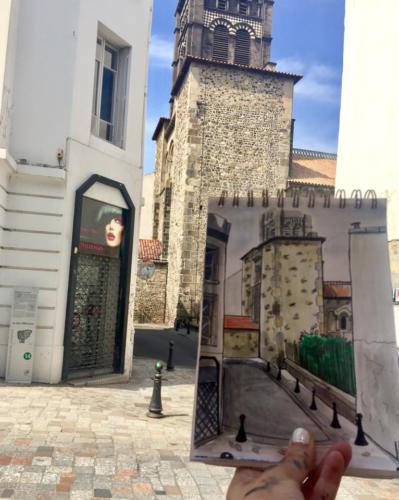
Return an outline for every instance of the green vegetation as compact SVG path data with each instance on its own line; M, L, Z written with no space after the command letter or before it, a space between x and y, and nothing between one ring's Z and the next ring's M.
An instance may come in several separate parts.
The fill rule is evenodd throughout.
M325 381L354 396L356 393L356 387L354 365L353 345L345 340L340 338L315 335L304 335L301 339L299 345L299 361L301 366L313 374Z

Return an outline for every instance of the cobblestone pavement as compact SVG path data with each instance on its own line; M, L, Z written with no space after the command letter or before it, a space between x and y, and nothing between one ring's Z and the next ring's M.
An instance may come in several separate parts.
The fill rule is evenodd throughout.
M90 499L95 498L156 499L223 499L233 472L230 468L214 467L188 461L193 393L193 370L182 368L166 375L163 390L164 419L154 420L145 416L153 387L151 381L153 362L137 358L135 362L133 382L129 384L96 387L48 386L15 387L0 383L0 498L31 499ZM399 484L387 480L382 481L345 478L338 499L399 499Z

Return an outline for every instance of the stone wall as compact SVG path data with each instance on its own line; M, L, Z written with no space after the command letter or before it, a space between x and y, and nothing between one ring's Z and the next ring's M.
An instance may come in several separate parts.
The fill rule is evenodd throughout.
M164 322L165 307L166 303L166 286L168 270L167 262L155 262L155 272L152 278L148 280L144 280L137 276L134 318L134 323L150 323L163 324Z
M159 134L158 142L167 143L174 142L173 164L170 168L170 178L172 190L171 222L169 240L169 269L167 289L167 321L173 323L176 312L182 317L186 315L193 316L197 315L202 285L202 274L206 233L207 200L209 196L219 196L222 190L227 190L231 195L235 190L245 197L249 189L260 195L262 190L268 188L271 196L279 188L284 188L289 168L293 81L291 77L207 63L192 62L179 91L174 97L172 118L175 122L175 128L166 140L164 134ZM162 169L167 168L165 160L161 168L157 168L156 185L161 192ZM164 147L159 143L156 151L161 151ZM157 161L163 161L158 154Z
M268 361L277 362L285 357L285 342L298 342L302 332L318 331L324 333L322 266L321 241L311 241L299 240L287 241L282 239L269 242L263 248L262 269L261 304L260 312L261 316L261 356ZM247 283L253 282L252 274L254 268L251 264L253 255L249 253L244 262L244 273L252 275L247 278Z

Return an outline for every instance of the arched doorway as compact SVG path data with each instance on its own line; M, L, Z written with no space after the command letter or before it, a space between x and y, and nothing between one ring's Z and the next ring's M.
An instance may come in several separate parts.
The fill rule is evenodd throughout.
M63 380L75 378L96 376L114 373L123 373L126 337L134 216L135 209L126 188L120 183L98 175L92 175L76 192L69 283L65 328L63 374Z

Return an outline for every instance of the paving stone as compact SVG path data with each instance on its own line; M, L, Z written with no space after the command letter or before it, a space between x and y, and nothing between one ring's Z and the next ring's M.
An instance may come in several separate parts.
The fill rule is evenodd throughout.
M94 496L98 498L111 498L112 496L112 494L110 490L108 489L101 489L95 488L94 491Z
M68 386L50 386L10 387L0 381L2 400L0 408L0 497L6 490L14 492L10 498L35 500L113 498L132 500L158 498L165 500L219 500L223 499L235 469L209 466L199 463L190 463L188 455L191 436L191 417L193 392L193 370L181 368L170 373L163 389L169 414L186 414L190 416L151 421L145 415L152 389L147 380L153 373L154 360L135 360L133 383L106 387L75 388ZM368 495L379 500L399 498L399 485L391 481L365 480L345 477L336 500L366 499ZM94 490L107 491L107 496L97 496ZM13 411L13 421L7 416ZM68 438L71 442L64 442L62 438ZM53 430L61 427L62 432Z

